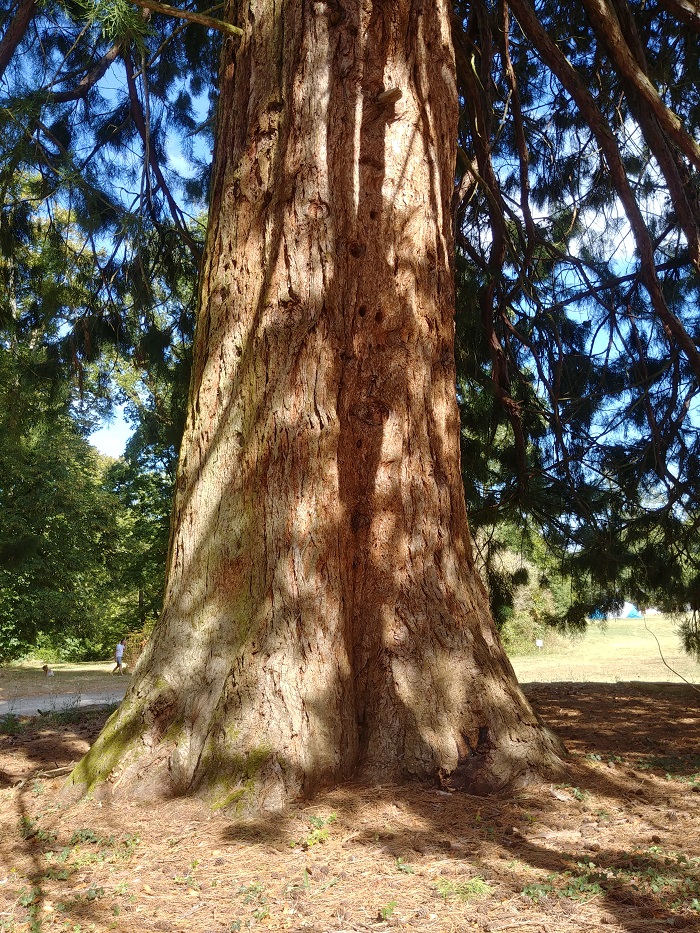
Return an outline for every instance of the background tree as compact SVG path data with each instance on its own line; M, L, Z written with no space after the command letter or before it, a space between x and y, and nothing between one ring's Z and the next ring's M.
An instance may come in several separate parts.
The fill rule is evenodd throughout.
M37 648L73 661L105 656L105 647L113 640L104 615L105 602L111 598L109 564L116 504L104 491L101 484L103 466L89 444L78 434L71 419L54 411L42 413L51 417L19 437L9 436L4 423L0 427L3 442L0 457L3 478L0 488L0 615L1 661L9 660Z
M148 284L155 300L142 332L135 322L134 303L127 307L114 336L124 341L119 355L112 340L103 338L91 309L94 298L94 265L66 211L57 208L47 216L33 216L22 199L30 199L35 186L31 178L14 186L3 216L1 271L0 375L3 484L0 489L2 653L3 661L34 651L46 656L79 660L109 656L116 638L150 620L160 611L172 490L189 366L193 283L178 273L166 289L158 279ZM139 424L124 461L111 465L90 446L86 437L116 401L125 403Z
M128 443L126 455L111 466L105 476L105 484L118 502L117 531L110 570L112 579L112 602L116 600L115 615L119 620L122 633L139 631L145 635L149 633L162 608L164 578L175 475L173 448L160 449L154 444L146 446L139 443L139 434Z

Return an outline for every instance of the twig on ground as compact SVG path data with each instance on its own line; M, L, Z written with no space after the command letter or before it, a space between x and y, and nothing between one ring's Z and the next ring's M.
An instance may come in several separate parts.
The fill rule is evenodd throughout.
M43 778L50 778L62 776L70 773L75 766L75 762L71 762L69 765L63 766L48 770L43 769L33 772L14 785L17 789L21 789L25 784L32 780Z

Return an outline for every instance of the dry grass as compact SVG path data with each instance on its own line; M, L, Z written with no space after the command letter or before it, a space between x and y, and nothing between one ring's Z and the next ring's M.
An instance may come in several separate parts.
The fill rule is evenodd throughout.
M114 666L114 662L101 662L76 664L66 663L51 663L50 667L54 670L54 677L46 677L41 669L44 662L40 660L12 664L0 667L0 700L5 701L30 696L40 696L56 694L80 694L108 692L113 689L119 678L110 676Z
M471 930L561 933L606 930L613 932L700 930L700 778L698 697L689 688L666 685L558 684L528 688L537 710L566 740L571 753L569 778L560 786L545 784L510 797L482 799L423 787L340 787L307 804L261 821L237 821L203 810L195 800L175 799L154 807L121 801L118 787L100 798L71 803L58 794L62 777L46 773L78 757L102 724L94 711L74 722L36 720L19 733L0 737L0 928L18 933L102 931L226 933L242 930L356 933L396 928L439 933Z
M568 639L556 634L551 638L553 647L547 648L550 636L545 639L545 649L535 654L511 658L520 683L545 682L605 682L609 683L634 681L678 683L680 679L667 665L691 683L700 683L700 668L693 658L683 652L677 632L680 619L668 616L656 616L645 619L614 620L604 624L594 623L589 625L585 635Z

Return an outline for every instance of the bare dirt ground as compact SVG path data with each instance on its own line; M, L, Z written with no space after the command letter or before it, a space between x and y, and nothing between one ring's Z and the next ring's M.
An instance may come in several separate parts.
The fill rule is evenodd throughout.
M104 721L105 711L82 711L31 720L6 720L0 740L0 931L97 931L227 933L244 930L354 933L398 929L430 933L476 930L562 933L700 930L700 694L690 687L665 684L531 684L526 690L543 719L561 735L571 752L569 776L561 783L536 785L512 796L477 798L426 787L342 787L286 813L255 822L238 822L202 809L195 800L177 799L152 807L123 803L117 781L106 798L69 803L59 793L67 766L84 752Z

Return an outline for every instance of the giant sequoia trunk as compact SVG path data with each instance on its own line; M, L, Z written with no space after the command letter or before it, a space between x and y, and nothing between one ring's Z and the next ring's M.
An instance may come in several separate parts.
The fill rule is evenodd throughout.
M455 393L451 210L457 114L448 0L346 0L324 3L243 0L237 20L246 36L225 42L208 245L203 274L188 422L181 452L164 612L122 706L73 778L90 784L117 770L121 786L156 780L163 792L200 792L216 806L236 805L242 811L275 806L326 783L353 776L369 780L430 779L478 792L501 788L557 763L558 745L529 710L496 635L471 553L459 463L459 424Z

